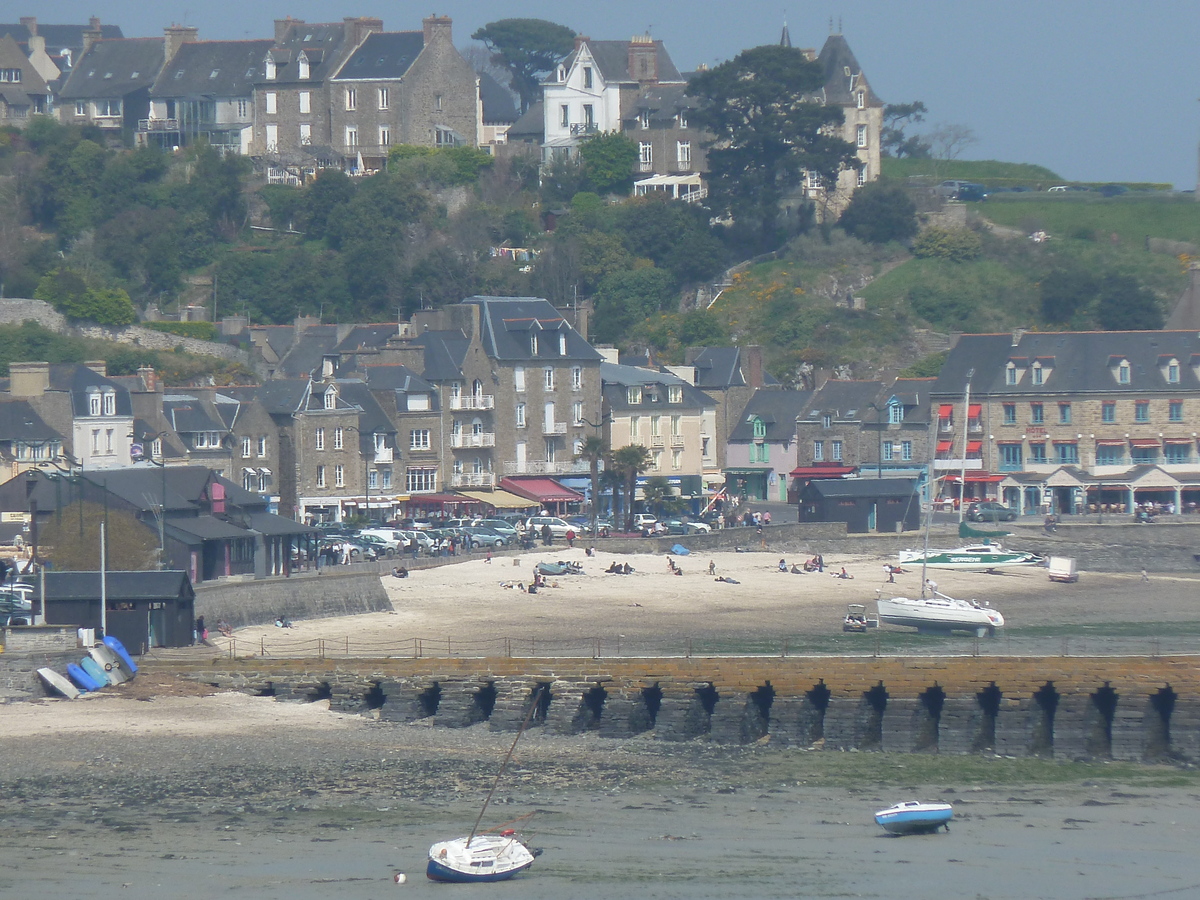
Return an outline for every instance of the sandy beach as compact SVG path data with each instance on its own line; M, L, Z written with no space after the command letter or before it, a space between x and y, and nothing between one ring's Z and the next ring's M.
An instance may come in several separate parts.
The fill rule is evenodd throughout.
M484 826L515 820L544 855L521 879L489 888L489 894L546 900L570 898L868 897L997 900L1200 896L1193 846L1200 820L1200 778L1193 769L987 757L805 752L761 743L742 747L656 741L651 734L625 740L553 735L534 728L524 738ZM249 900L428 896L461 890L427 883L422 873L429 843L468 831L511 737L480 725L462 730L393 724L329 711L327 702L302 704L228 693L156 673L152 664L137 680L91 699L0 706L0 894L25 900L224 897ZM474 559L399 579L383 577L396 612L240 630L238 647L340 639L395 641L414 636L486 640L501 630L551 641L597 634L656 640L682 633L734 641L796 633L837 636L847 602L870 602L885 581L882 558L846 557L826 561L856 577L780 574L776 553L722 553L681 559L684 575L670 575L662 555L624 556L637 570L630 576L600 574L615 557L558 547L519 558ZM939 573L934 577L948 593L987 597L1019 628L1047 627L1073 616L1134 624L1194 622L1195 580L1087 574L1078 585L1049 585L1041 569L1002 575ZM872 820L874 810L911 798L949 800L957 810L950 834L896 839L885 836ZM587 571L531 596L503 585L528 578L541 559L581 561ZM919 574L909 573L885 589L919 593ZM718 574L739 583L716 582L706 571L711 558ZM219 647L181 651L199 656L221 652Z

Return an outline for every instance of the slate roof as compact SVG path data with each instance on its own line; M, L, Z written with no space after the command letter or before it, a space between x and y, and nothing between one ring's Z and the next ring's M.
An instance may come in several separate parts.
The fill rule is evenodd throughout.
M90 24L45 24L38 22L36 26L36 33L44 39L47 54L53 58L58 57L63 49L68 49L77 53L83 47L84 33L90 29ZM32 34L25 24L0 24L0 34L10 33L27 54L28 42ZM120 26L101 24L100 29L102 39L119 39L124 37Z
M824 414L831 414L835 420L852 420L863 421L866 414L871 412L869 404L876 401L883 386L882 382L870 381L830 380L817 391L813 395L808 406L807 419L815 419Z
M529 362L574 361L600 361L601 356L565 319L549 301L541 298L475 296L465 299L462 303L479 305L481 309L481 341L486 352L492 359ZM538 343L538 353L533 355L530 337L535 334L542 336ZM560 352L559 334L566 334L565 353Z
M629 49L632 43L627 40L587 40L586 45L601 76L605 83L632 82L639 81L629 71ZM683 79L660 40L654 40L657 59L657 82L681 82ZM579 50L573 50L564 60L563 64L568 71L575 63Z
M739 347L704 347L690 364L696 369L696 386L702 389L724 390L729 388L747 385L742 368L743 361ZM764 386L779 385L778 381L764 369L762 373Z
M462 364L470 342L461 331L453 331L427 330L414 339L414 343L425 347L422 376L431 382L450 381L462 378Z
M398 332L398 325L394 323L383 323L379 324L355 325L343 340L334 347L334 352L341 354L353 353L361 349L371 349L376 350L384 346L390 338L397 336Z
M622 412L635 412L640 410L662 412L678 411L689 412L715 407L716 403L711 397L672 373L625 365L602 362L600 367L603 400L610 409ZM659 391L642 391L642 403L632 404L628 402L628 387L656 385L662 386ZM682 403L670 403L668 386L682 386Z
M839 479L812 479L803 490L804 494L816 494L825 498L866 498L886 496L905 497L913 495L916 490L916 481L911 479L885 478L881 479L875 478Z
M255 396L269 414L291 414L303 408L309 388L310 383L308 379L292 378L294 379L273 379L258 387Z
M177 570L159 571L109 571L105 573L105 594L109 600L124 601L153 601L179 597L191 597L193 592L186 572ZM44 574L46 595L48 600L98 600L101 593L100 586L101 573L81 571L54 571L47 569Z
M304 81L319 84L328 74L327 70L335 63L346 37L344 24L340 22L315 24L293 21L284 34L284 38L269 51L277 66L276 77L272 82L268 82L260 65L256 83L299 82L297 62L298 55L302 51L307 53L310 65L310 76Z
M1200 333L1184 331L1024 333L1014 347L1011 334L963 335L951 351L930 393L939 397L962 397L969 370L974 369L971 383L973 395L1021 396L1025 395L1116 394L1143 395L1157 393L1175 394L1184 391L1200 391ZM1027 371L1017 385L1006 385L1006 368L1010 359L1019 366L1029 366L1037 359L1050 369L1044 384L1036 385ZM1130 363L1130 383L1120 385L1112 372L1122 358ZM1171 357L1179 361L1179 383L1170 384L1162 371Z
M399 79L406 74L424 47L424 36L422 31L371 33L358 49L353 52L332 79L339 81L362 80Z
M29 105L28 94L49 94L50 88L14 39L3 31L0 25L0 68L18 68L22 71L20 85L9 83L0 84L0 89L3 89L10 105ZM17 93L24 95L25 99L23 103L18 103Z
M395 364L363 366L363 370L368 386L373 390L393 390L406 393L431 393L434 389L433 385L407 366Z
M512 94L487 72L478 73L483 123L488 125L511 124L518 120L518 110Z
M539 100L533 103L525 113L519 116L509 128L506 135L509 142L530 141L541 141L545 134L544 111L544 102Z
M183 395L166 395L163 401L164 414L175 431L179 433L214 432L229 431L228 424L215 415L216 410L210 409L199 397Z
M150 88L164 63L164 38L136 38L138 39L98 40L75 64L60 94L63 99L119 98L138 90Z
M44 422L27 400L13 400L0 403L0 441L17 441L31 443L50 441L61 441L65 438Z
M741 415L737 425L731 431L728 440L732 442L748 442L754 440L753 420L756 416L761 419L766 429L765 438L768 443L786 443L796 438L796 418L801 415L812 396L812 391L770 390L758 389L751 397Z
M675 119L679 111L699 108L698 101L687 95L687 84L657 84L645 88L634 101L632 111L636 113L646 109L651 111L650 122L652 127L670 127L674 125Z
M334 325L314 325L306 328L293 338L291 345L281 357L279 367L283 374L290 377L305 376L318 371L325 356L332 355L338 342L337 337L338 327Z
M371 393L366 383L360 380L339 380L337 382L341 399L346 402L353 404L361 409L358 426L360 442L364 450L370 449L373 453L374 444L370 436L375 433L386 434L395 434L396 428Z
M890 384L884 386L878 393L874 401L881 411L867 407L861 417L864 423L888 422L886 407L893 395L904 407L904 422L929 424L932 404L930 397L935 378L911 378L909 379L896 379Z
M834 34L829 36L818 57L824 71L825 81L824 89L826 102L831 105L855 105L853 93L859 89L866 91L866 106L881 106L882 102L873 92L862 77L862 70L843 35ZM848 68L850 75L845 74Z
M132 405L128 390L116 381L100 375L85 365L63 364L51 364L49 371L49 382L52 389L70 392L73 412L77 416L91 417L88 396L88 388L113 388L115 395L115 416L133 416Z
M249 40L245 41L200 41L182 43L172 58L163 68L151 88L151 97L184 97L233 98L250 96L262 61L273 42L269 40Z

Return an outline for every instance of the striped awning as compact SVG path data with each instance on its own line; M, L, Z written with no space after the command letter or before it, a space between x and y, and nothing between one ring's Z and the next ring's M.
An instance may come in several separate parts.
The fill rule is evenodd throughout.
M457 493L468 499L477 501L495 508L512 509L524 509L533 507L538 505L536 501L521 497L504 490L495 490L490 492L480 491L458 491Z

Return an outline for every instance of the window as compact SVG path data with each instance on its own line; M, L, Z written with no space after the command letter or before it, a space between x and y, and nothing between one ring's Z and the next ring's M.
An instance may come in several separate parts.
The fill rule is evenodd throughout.
M1141 423L1150 422L1150 410L1149 401L1145 400L1140 400L1135 402L1135 421Z
M652 453L652 468L656 470L661 470L662 466L662 450L654 450Z
M832 427L832 415L827 414L822 416L822 427L827 429Z
M680 110L677 115L678 127L682 129L688 127L687 110Z
M867 148L867 127L864 123L857 126L856 139L856 146L859 148Z
M514 367L514 389L519 392L522 392L526 390L525 383L525 368L521 366Z
M660 436L660 416L654 415L656 416L651 416L650 423L650 434L652 438Z
M1022 445L1017 443L1000 444L1001 460L1001 467L1002 471L1019 471L1022 467Z
M102 409L100 393L91 393L88 398L89 402L89 415L93 416L97 416L101 415L101 409Z
M690 167L692 162L691 141L677 141L677 161L678 165L683 166Z
M105 391L102 396L103 398L103 413L107 416L116 415L115 402L116 397L114 392L110 391Z
M97 100L95 103L98 117L104 117L115 118L121 116L122 109L121 100L111 99L109 100Z
M299 126L299 142L301 146L306 146L311 145L311 124L305 123L301 123Z
M390 129L390 125L381 125L379 128L379 143L380 147L387 147L391 145Z
M867 183L867 167L865 163L858 169L856 179L856 186L861 187Z
M114 435L113 429L105 429L105 451L106 455L114 455L113 433Z
M435 101L435 111L442 111L443 107L443 99L442 95L436 95L434 99Z
M21 83L22 73L20 69L13 69L0 69L0 82L11 83Z
M1167 365L1167 379L1168 383L1175 384L1179 383L1179 365L1177 361L1173 360Z
M340 425L334 429L334 437L333 450L343 450L344 430Z
M307 91L300 91L298 96L299 98L299 112L302 114L307 114L311 113L311 92Z
M1055 463L1060 465L1065 464L1078 464L1079 460L1077 443L1055 443Z
M856 107L860 109L865 108L865 92L859 90L856 94Z
M274 60L268 59L265 63L265 80L275 80L277 67Z
M1018 372L1014 364L1010 362L1006 368L1006 385L1016 385L1018 382Z
M1157 445L1146 447L1138 447L1136 446L1131 449L1131 461L1135 464L1141 464L1154 463L1158 462L1160 449L1161 448Z
M813 461L824 461L824 441L813 441Z
M389 88L385 87L378 88L378 109L383 110L389 109L390 93Z
M1187 463L1189 460L1189 445L1180 443L1168 443L1165 447L1165 462L1174 464Z
M593 131L595 128L595 123L594 106L591 104L586 104L583 106L584 122L585 130L589 132Z
M838 440L831 441L831 458L835 461L841 461L842 457L842 441ZM886 449L888 454L888 458L890 459L892 444L891 442L885 442Z
M640 416L632 416L630 419L630 439L638 439L640 436Z
M1042 403L1030 403L1030 420L1032 424L1044 424L1044 411Z
M331 410L336 408L336 403L337 397L335 389L332 387L325 391L323 398L323 403L324 409Z
M161 437L155 439L151 444L151 457L157 459L161 459L163 455L163 446ZM56 457L60 452L56 448L51 457Z
M1040 364L1041 363L1035 363L1032 370L1032 383L1035 385L1042 385L1044 382L1044 372Z
M368 486L371 488L379 488L379 473L375 470L370 470L368 474Z
M1170 400L1168 410L1168 420L1171 422L1183 422L1183 401L1179 400Z
M265 140L266 150L273 153L278 147L278 125L274 124L267 124L265 127Z
M682 433L682 417L678 415L672 415L670 418L670 432L673 437L679 437Z
M555 438L544 438L545 456L545 460L549 463L553 463L556 461L557 445Z
M433 468L411 468L406 470L406 490L411 493L422 492L436 492L436 476L437 470Z
M632 405L636 405L642 403L642 388L639 386L632 386L627 388L627 402Z
M583 87L586 89L593 89L593 69L590 67L583 67Z
M381 470L382 482L382 488L389 491L392 487L392 471L388 469Z
M897 402L888 404L888 420L889 424L901 424L904 420L904 406Z
M264 94L265 110L266 114L275 114L278 112L277 103L277 94L273 91L269 91Z
M558 336L558 350L560 356L565 356L567 353L567 341L565 332L560 332Z
M766 434L766 423L759 417L757 416L753 419L752 426L753 437L757 440L764 439Z
M91 454L94 456L99 455L100 449L100 434L99 429L92 429L91 436Z
M883 461L891 461L894 459L895 445L893 441L883 441L881 445ZM835 443L840 444L840 442L836 442Z
M324 465L318 465L316 473L316 483L318 488L324 488L326 485L326 470Z
M1118 383L1126 385L1130 383L1130 364L1126 361L1122 361L1118 367Z
M245 436L241 441L241 454L243 458L251 458L251 439Z
M344 466L338 463L335 467L335 487L345 487L344 474Z
M321 451L325 449L325 428L316 428L314 432L314 445L316 450Z
M248 111L248 102L244 99L239 99L237 102L237 114L238 118L243 119L247 117Z
M356 148L358 145L358 132L357 127L349 126L345 130L345 143L347 148Z
M1118 465L1123 463L1123 447L1114 445L1098 445L1096 448L1096 465Z
M248 491L254 491L254 484L256 480L254 473L250 472L243 472L243 488Z
M519 428L526 428L526 403L517 403L515 409L515 426Z
M75 115L81 117L86 115L86 101L77 101L75 105Z
M1015 425L1017 420L1016 405L1012 403L1003 404L1003 424L1008 425Z
M539 351L539 345L538 336L535 334L530 336L530 350L531 356L536 357Z
M1047 462L1046 447L1045 443L1030 443L1030 464L1044 464Z
M571 389L574 391L578 391L582 390L583 384L582 367L573 367L571 371Z
M357 95L356 88L346 88L345 93L345 109L348 111L353 111L357 109Z
M257 455L264 458L267 454L267 440L265 436L260 436L258 439Z
M683 389L681 385L668 385L668 402L675 404L676 403L681 403L683 399Z
M672 469L677 470L682 469L682 450L674 449L672 452Z
M1115 409L1116 405L1114 401L1104 401L1101 409L1102 417L1102 422L1111 424L1115 422Z
M414 429L410 431L410 450L430 450L430 429Z
M544 390L551 391L555 390L555 370L551 367L546 367L544 370Z
M584 405L582 401L574 401L572 405L572 423L577 426L583 425L583 409Z
M568 128L570 124L569 109L569 105L563 104L560 108L560 125L564 128Z
M639 124L642 130L650 129L651 119L651 115L649 109L644 109L639 112Z
M905 461L910 461L913 459L912 452L912 440L901 441L901 458Z
M1068 402L1060 402L1058 405L1058 420L1059 424L1071 424L1071 404Z
M642 171L648 171L652 169L653 165L653 144L647 141L643 141L639 143L639 154L640 166Z
M297 73L299 78L304 79L308 79L310 76L310 65L309 60L306 54L301 53L297 60Z

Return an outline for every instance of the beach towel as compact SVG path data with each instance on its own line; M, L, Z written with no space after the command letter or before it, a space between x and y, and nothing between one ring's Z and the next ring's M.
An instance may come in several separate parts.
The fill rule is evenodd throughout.
M682 545L677 543L671 548L670 552L675 555L679 556L690 555L690 551Z

